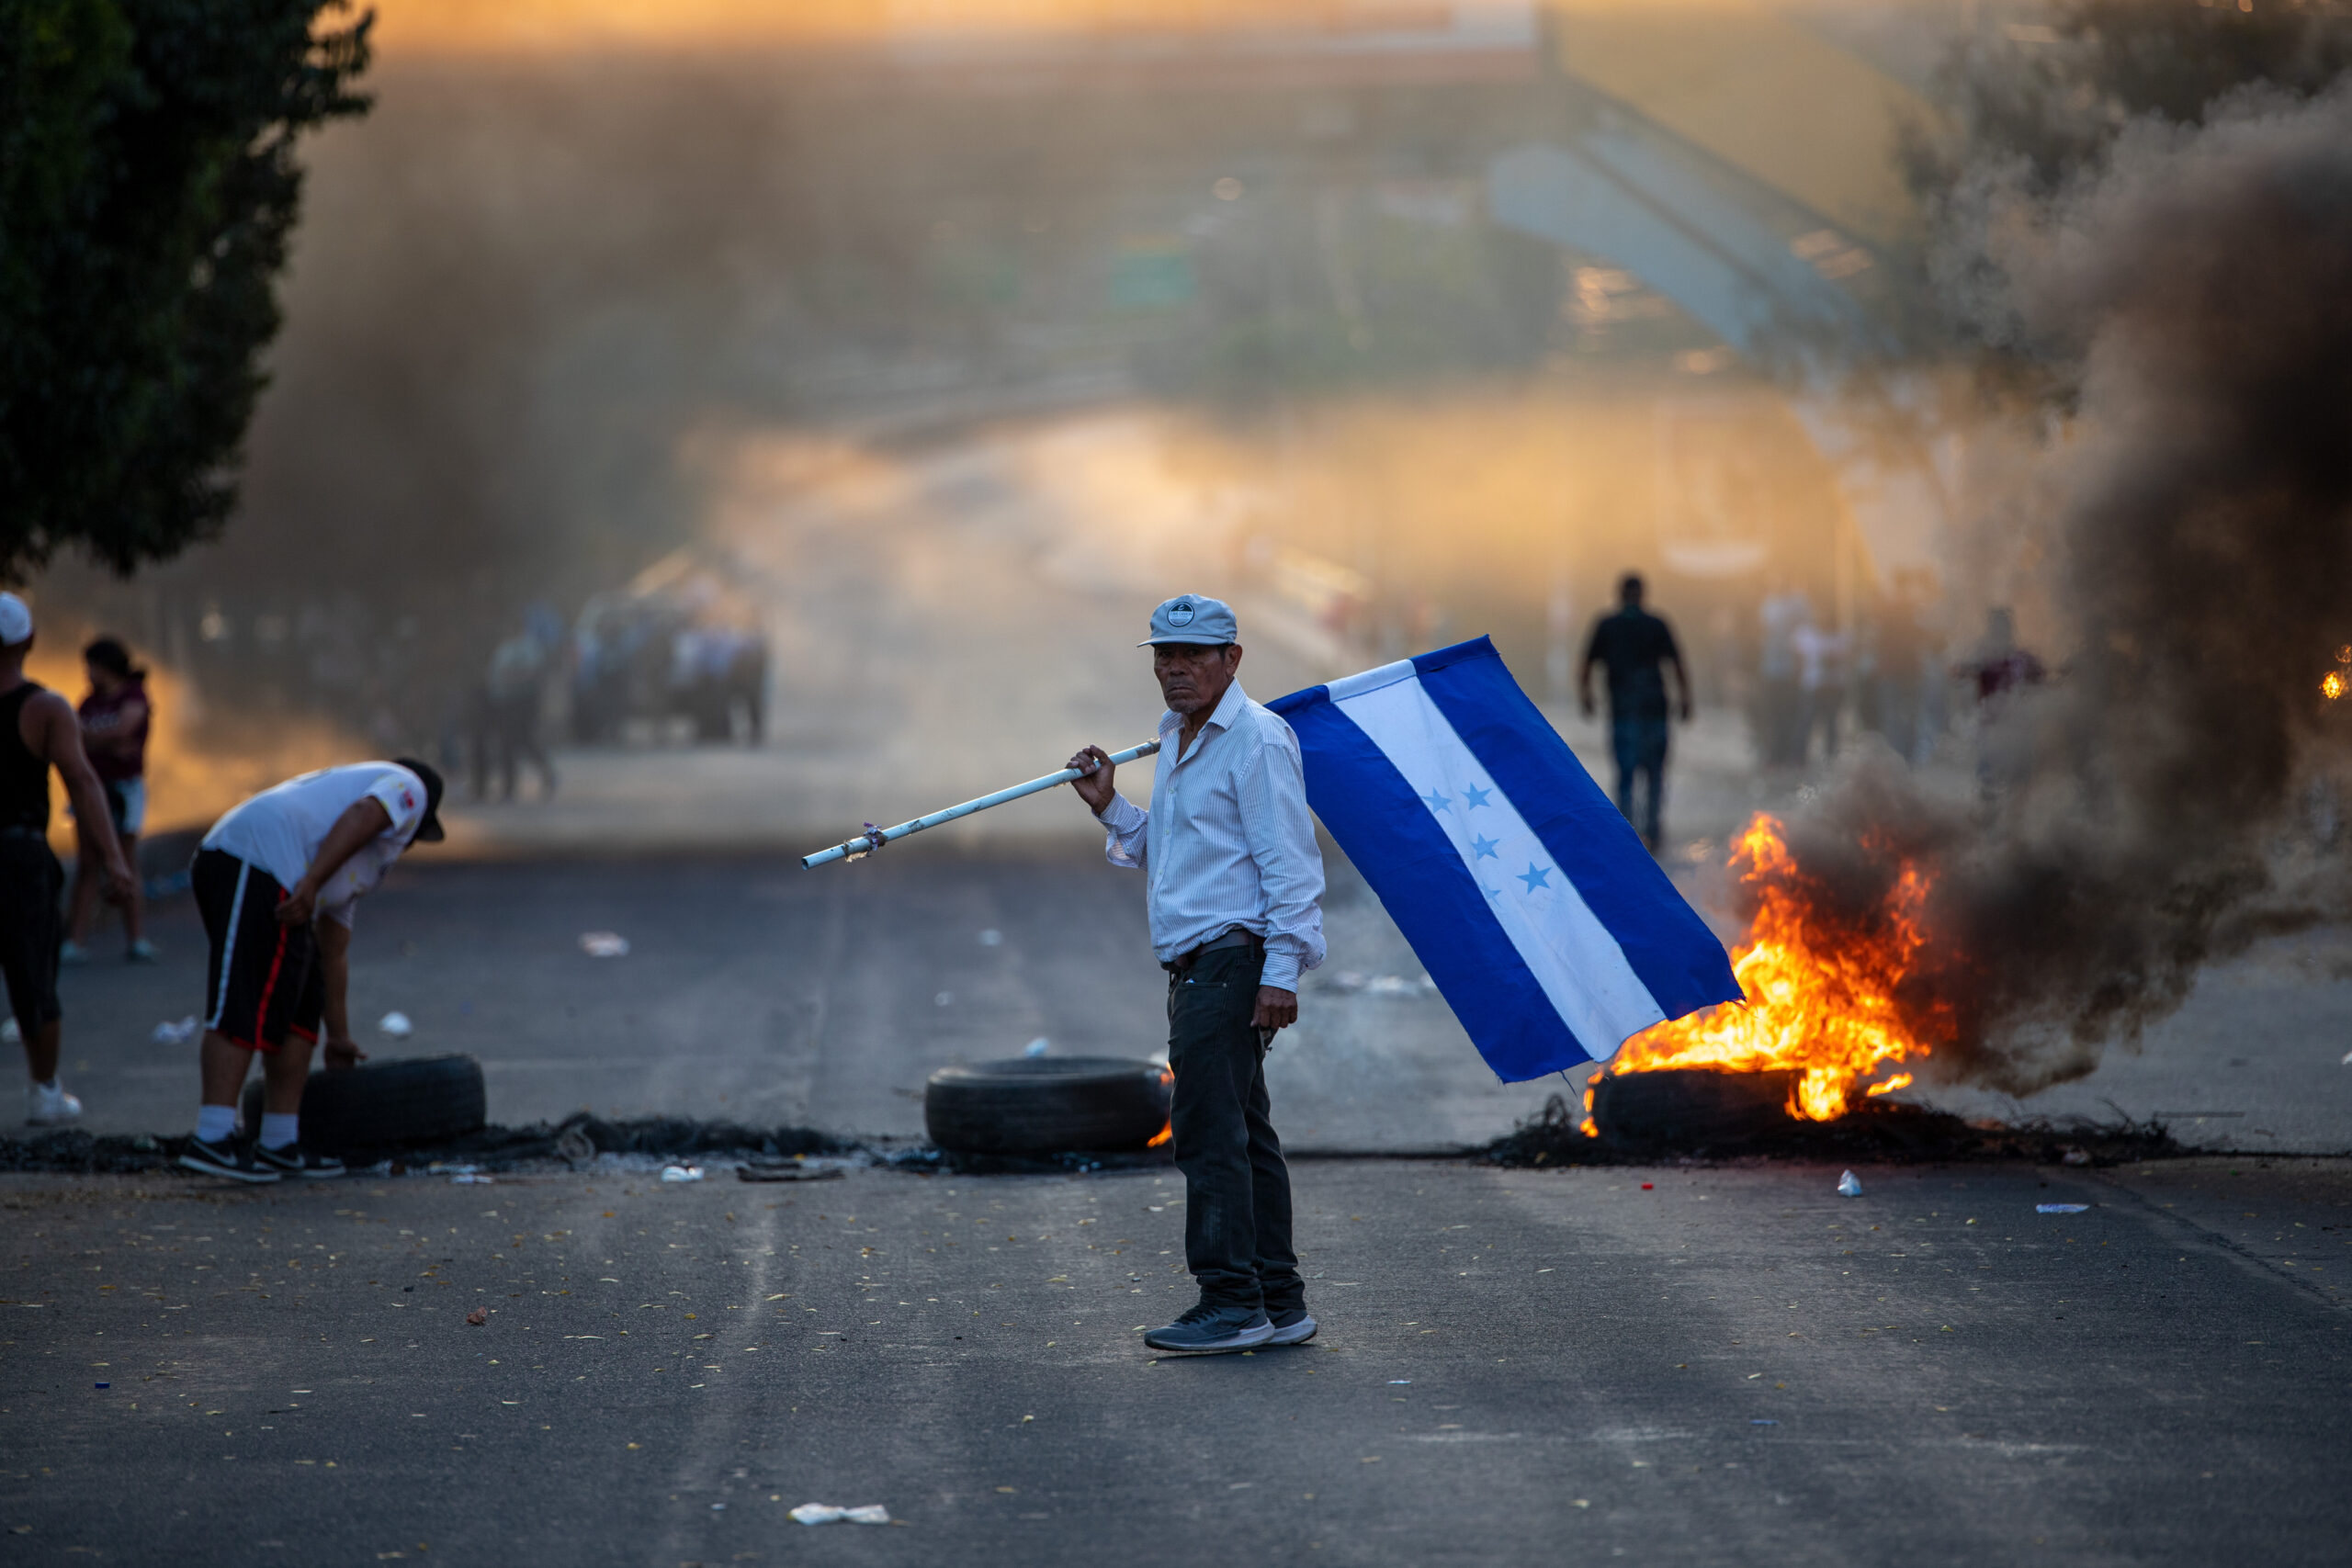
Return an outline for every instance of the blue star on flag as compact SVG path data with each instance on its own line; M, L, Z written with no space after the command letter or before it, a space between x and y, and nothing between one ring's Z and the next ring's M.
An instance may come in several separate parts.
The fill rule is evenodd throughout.
M1498 858L1498 853L1499 840L1491 840L1474 834L1474 858Z
M1527 873L1519 874L1516 878L1525 883L1530 893L1540 887L1548 888L1548 877L1551 867L1539 867L1532 861Z
M1450 797L1443 795L1433 786L1429 795L1423 798L1433 811L1443 811L1450 807Z
M1473 808L1487 806L1491 791L1473 785L1464 787L1464 796L1466 808Z

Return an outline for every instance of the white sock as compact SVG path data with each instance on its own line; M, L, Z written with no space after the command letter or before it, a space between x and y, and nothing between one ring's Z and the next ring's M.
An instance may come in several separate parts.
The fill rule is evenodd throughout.
M260 1147L276 1150L296 1143L299 1138L299 1113L273 1113L264 1112L259 1140Z
M55 1075L49 1079L45 1081L40 1080L33 1080L33 1086L37 1089L53 1093L59 1089L60 1080Z
M237 1111L233 1106L202 1104L199 1108L196 1135L201 1142L216 1144L225 1141L233 1135L236 1128Z

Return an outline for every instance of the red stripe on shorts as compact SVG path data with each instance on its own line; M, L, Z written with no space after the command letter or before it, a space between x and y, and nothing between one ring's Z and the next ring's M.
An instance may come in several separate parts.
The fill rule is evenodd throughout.
M291 929L281 922L269 972L261 991L255 1015L254 1032L258 1049L274 1049L280 1042L266 1041L266 1025L267 1010L281 971L285 951Z

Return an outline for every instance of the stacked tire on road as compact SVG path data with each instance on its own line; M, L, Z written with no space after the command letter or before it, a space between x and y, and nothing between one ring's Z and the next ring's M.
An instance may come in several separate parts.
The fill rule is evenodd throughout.
M982 1155L1043 1155L1141 1151L1167 1128L1173 1075L1162 1065L1150 1061L1100 1057L1026 1057L943 1068L930 1076L925 1093L925 1123L933 1143L946 1152Z
M338 1156L353 1152L398 1149L445 1142L481 1131L486 1124L486 1090L481 1064L472 1056L454 1054L314 1071L306 1083L300 1111L302 1142L316 1151ZM262 1112L262 1083L256 1078L245 1090L242 1111L247 1130L257 1129Z

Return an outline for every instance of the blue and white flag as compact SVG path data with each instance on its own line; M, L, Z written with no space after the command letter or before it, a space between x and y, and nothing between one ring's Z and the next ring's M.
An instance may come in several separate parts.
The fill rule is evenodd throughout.
M1279 698L1268 705L1292 724L1303 749L1308 802L1381 898L1484 1057L1504 1081L1521 1081L1612 1055L1624 1040L1654 1024L1743 996L1723 945L1672 885L1634 832L1516 682L1486 637Z

